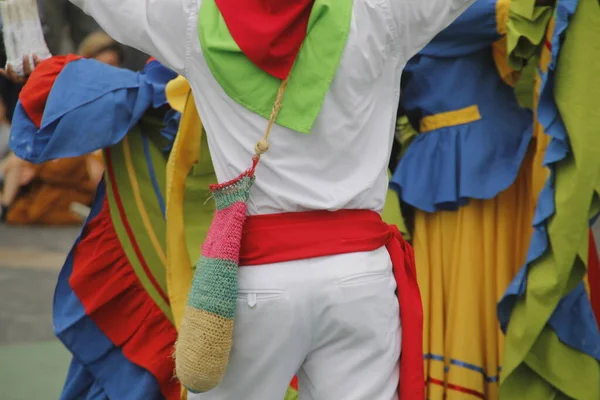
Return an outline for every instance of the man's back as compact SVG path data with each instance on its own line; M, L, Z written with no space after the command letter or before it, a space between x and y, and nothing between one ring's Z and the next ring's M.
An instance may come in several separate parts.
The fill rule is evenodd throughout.
M271 137L271 147L257 171L258 179L252 193L249 214L259 214L320 209L333 210L348 208L382 211L387 185L387 161L390 152L402 69L408 59L422 48L438 32L444 28L474 0L354 0L349 32L338 70L326 94L320 111L309 134L300 133L275 125ZM160 1L148 2L142 7L135 1L109 0L99 1L73 0L98 20L105 30L121 41L153 55L187 77L194 91L198 109L208 132L210 147L219 181L226 181L236 176L248 167L254 146L266 127L268 121L229 97L214 77L206 62L198 36L199 12L202 0Z

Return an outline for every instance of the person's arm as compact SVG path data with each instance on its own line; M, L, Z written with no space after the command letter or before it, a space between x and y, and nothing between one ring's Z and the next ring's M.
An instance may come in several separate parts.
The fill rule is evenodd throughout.
M477 0L389 0L391 5L391 9L398 31L400 43L400 50L406 60L410 59L420 51L440 32L447 27L466 10L472 4Z
M195 32L195 28L190 26L190 18L198 12L199 0L69 0L96 20L103 30L120 43L130 46L154 57L178 73L183 74L185 68L186 48L189 42L188 33Z

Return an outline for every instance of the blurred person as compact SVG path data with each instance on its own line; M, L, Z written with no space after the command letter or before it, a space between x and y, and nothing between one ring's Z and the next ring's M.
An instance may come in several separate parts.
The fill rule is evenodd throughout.
M45 39L51 54L59 55L63 53L65 44L72 46L73 49L77 49L85 38L92 33L99 30L99 26L94 20L72 4L66 0L39 0L41 17L43 23L45 34Z
M118 67L122 66L124 59L123 49L122 46L104 32L98 31L87 36L81 43L78 49L78 54L85 58L95 59L96 60L106 64Z
M56 334L74 355L61 397L66 400L106 396L136 399L159 398L177 400L181 397L179 382L172 376L174 365L171 355L181 314L174 309L179 303L167 285L190 287L193 268L215 208L204 201L211 195L206 188L215 178L207 142L186 81L152 60L139 74L102 65L77 64L78 59L55 57L41 65L24 90L24 101L20 106L30 111L18 114L13 143L16 152L24 158L45 164L66 154L94 152L101 148L107 168L91 208L91 213L61 272L54 301L54 321ZM38 130L32 136L27 128L38 113L59 111L58 129ZM66 94L77 99L75 108L50 101L41 110L26 100L30 94L41 90L44 99L49 99L52 92L59 98ZM112 109L114 101L126 112L110 113L100 121L82 118L85 114ZM84 95L92 86L111 96L100 96L91 101ZM36 137L46 145L33 152L28 150ZM286 400L296 399L292 385ZM114 279L119 279L119 290L112 290ZM171 247L168 262L165 257L167 246ZM78 77L77 84L71 84L73 75ZM171 82L170 89L165 92L166 82ZM170 173L167 169L167 159L172 167ZM170 103L165 105L165 93Z
M65 158L38 165L34 165L19 158L13 154L9 155L0 174L3 178L3 188L0 198L0 219L12 224L77 224L83 222L82 216L72 210L74 205L90 206L95 188L101 179L103 171L102 156L97 152L93 154L79 156L74 158ZM103 32L94 32L83 39L78 53L85 58L90 58L112 66L121 66L123 54L120 45ZM26 75L32 71L27 69Z

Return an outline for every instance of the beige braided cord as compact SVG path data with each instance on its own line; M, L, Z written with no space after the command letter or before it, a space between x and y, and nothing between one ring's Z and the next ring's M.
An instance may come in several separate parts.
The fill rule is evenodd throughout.
M286 87L288 82L288 78L284 79L279 88L272 110L268 124L262 139L255 145L255 154L258 159L260 156L268 151L269 147L269 142L268 140L273 126L282 107L282 102Z

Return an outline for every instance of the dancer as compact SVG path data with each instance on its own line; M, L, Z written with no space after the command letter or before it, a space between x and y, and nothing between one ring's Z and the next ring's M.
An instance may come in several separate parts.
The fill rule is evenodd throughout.
M474 398L497 399L499 378L502 365L503 338L496 319L496 304L525 260L534 205L531 188L531 112L519 106L513 88L518 78L506 64L503 36L506 31L508 1L478 0L448 28L443 31L423 50L408 63L403 80L401 104L412 126L418 128L418 135L404 135L409 142L391 182L403 201L414 208L413 243L424 312L424 354L428 398L432 400Z
M295 3L212 1L155 1L147 4L129 0L74 0L115 39L151 54L188 78L209 136L208 141L219 182L229 181L247 170L257 141L265 130L282 81L290 83L284 95L279 91L283 106L272 130L272 147L256 168L256 183L250 193L249 215L240 255L242 265L257 265L239 270L239 293L223 292L236 303L233 347L223 380L218 373L203 382L216 387L210 393L190 396L195 399L274 399L283 397L289 380L299 370L300 396L327 398L396 399L400 367L400 395L404 400L423 397L420 306L409 246L382 221L378 213L383 209L387 184L387 157L390 153L401 72L404 63L473 2L468 0L354 1L307 0ZM396 286L397 282L403 323L401 335ZM268 149L263 140L256 150L260 155ZM356 235L352 241L339 239L343 233ZM386 244L394 261L394 276ZM210 342L199 341L199 346L211 346ZM399 366L401 339L403 356ZM187 384L196 384L193 375Z
M165 223L166 162L178 128L179 116L166 106L165 85L177 75L152 60L140 74L73 56L51 58L37 67L22 92L13 127L11 146L18 156L36 163L103 149L106 171L105 178L98 188L92 211L61 272L54 300L54 319L56 334L74 356L61 399L110 398L144 399L153 398L179 399L180 384L172 378L173 364L171 355L176 333L166 289ZM211 216L211 206L186 208L186 215L194 220L194 237L200 241ZM188 179L188 184L201 186L215 179L208 162ZM200 247L197 242L189 248Z
M105 181L100 184L90 217L61 274L55 298L54 311L57 333L74 355L61 400L97 397L139 399L153 398L178 399L180 392L178 381L172 379L173 362L170 357L160 360L175 345L174 329L181 323L175 320L177 300L173 287L185 286L189 292L192 260L197 259L200 247L212 216L213 208L205 203L209 195L205 187L215 179L205 138L201 136L202 125L195 108L187 82L181 77L171 80L167 92L172 110L166 111L161 90L174 75L153 60L139 76L140 91L148 82L155 92L152 104L138 123L119 142L125 123L116 113L103 120L104 125L91 127L85 124L99 121L80 119L76 126L68 123L30 135L31 117L42 111L26 105L30 113L18 113L13 139L19 153L36 162L103 146L107 169ZM100 87L120 76L122 80L135 75L128 71L100 67L96 64L86 72L86 65L64 71L59 57L42 65L23 92L24 100L43 87L44 112L59 112L61 122L84 114L110 110L111 102L103 95L88 103L90 88ZM161 255L148 250L147 244L155 235L169 259L160 268L152 259ZM60 104L55 101L62 94L77 97L83 103L62 116ZM46 145L52 148L49 153L42 149L43 156L34 156L24 149L40 138L47 139L48 134L52 135ZM112 293L108 288L115 276L126 286L115 299L106 298ZM145 381L145 387L132 391L130 387L119 384L124 376ZM169 299L166 305L158 299L153 287L143 284L148 280L159 283ZM89 143L81 127L92 133L107 128L99 143ZM119 336L126 327L138 329L133 337L126 340ZM84 343L105 343L105 348L93 353ZM153 321L140 321L141 313L153 311ZM112 100L118 105L122 99L118 85ZM163 113L166 125L159 134L159 118ZM285 400L294 399L295 389L291 386ZM74 75L79 77L78 85L67 84ZM137 104L143 104L146 95L138 93ZM151 226L139 224L145 213ZM136 343L140 337L154 338L146 343ZM82 303L86 314L72 304ZM131 200L131 190L142 195ZM91 300L90 294L105 293ZM159 357L155 362L149 360L150 355ZM164 212L170 223L165 225ZM169 172L165 169L169 157ZM142 270L144 263L151 268Z
M535 61L539 52L539 73L537 77L535 134L538 138L537 159L549 169L538 177L536 185L544 186L539 196L534 224L535 229L526 263L509 288L499 307L500 322L506 331L505 363L500 391L502 398L525 398L534 400L553 398L600 399L600 337L584 281L589 259L595 264L593 252L589 253L589 226L600 211L600 164L597 151L600 146L600 115L593 96L600 88L600 47L585 44L596 43L600 33L600 6L596 0L559 1L539 1L513 0L510 10L508 41L509 60L516 69ZM591 270L590 277L596 276L596 271Z

